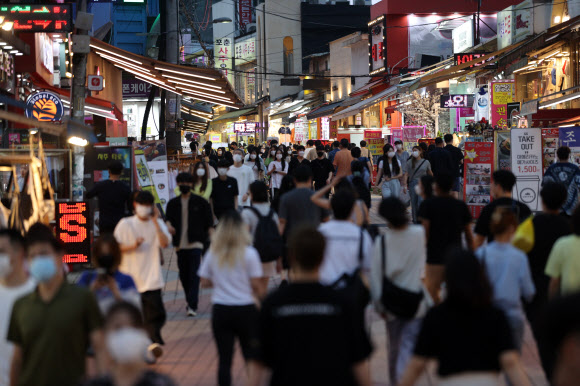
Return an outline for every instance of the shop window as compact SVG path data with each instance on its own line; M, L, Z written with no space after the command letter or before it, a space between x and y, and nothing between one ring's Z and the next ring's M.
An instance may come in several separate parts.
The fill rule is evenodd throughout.
M288 36L283 39L283 54L284 70L284 74L286 75L294 73L293 62L293 38Z

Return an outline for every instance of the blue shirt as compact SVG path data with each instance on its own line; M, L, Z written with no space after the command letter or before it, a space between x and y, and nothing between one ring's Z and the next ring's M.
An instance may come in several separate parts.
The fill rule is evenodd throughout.
M505 312L506 316L511 323L523 323L525 318L521 297L530 302L535 294L535 287L533 283L527 257L522 251L508 243L501 243L493 241L477 250L476 255L480 261L484 261L484 266L493 290L493 300L494 304Z
M578 183L580 179L580 168L574 164L566 162L559 162L549 166L545 173L543 182L551 181L564 184L568 191L567 199L562 208L563 211L570 215L571 215L578 201Z
M123 300L131 303L140 308L139 294L137 290L136 286L132 277L117 270L113 275L120 293ZM101 287L93 293L103 314L105 314L108 309L116 300L114 295L108 287ZM76 285L89 288L98 276L96 270L83 272Z
M336 154L339 150L340 149L336 148L332 150L328 153L328 158L331 162L332 164L334 160L334 158Z

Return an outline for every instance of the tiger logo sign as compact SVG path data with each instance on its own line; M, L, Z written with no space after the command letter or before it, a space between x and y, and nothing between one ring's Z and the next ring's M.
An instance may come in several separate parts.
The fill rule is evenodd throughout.
M39 121L48 122L54 122L61 121L64 113L64 107L61 100L57 94L47 91L40 91L29 96L26 103L27 106L25 111L27 118L33 118Z

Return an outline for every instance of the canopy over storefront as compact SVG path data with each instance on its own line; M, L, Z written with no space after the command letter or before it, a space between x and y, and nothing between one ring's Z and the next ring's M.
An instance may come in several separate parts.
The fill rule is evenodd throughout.
M184 121L183 128L186 130L202 134L206 132L210 122L213 118L213 112L210 107L199 104L194 104L186 102L182 102L181 106L181 110L182 114L181 116Z
M366 108L375 104L397 93L397 86L391 86L385 90L375 95L361 101L337 113L332 116L332 120L334 121L358 114L360 112Z

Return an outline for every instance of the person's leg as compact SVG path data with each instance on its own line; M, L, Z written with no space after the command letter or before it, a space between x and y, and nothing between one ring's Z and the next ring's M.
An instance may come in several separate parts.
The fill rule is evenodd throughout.
M232 315L228 306L214 305L212 312L212 330L218 353L219 358L218 377L218 384L221 386L227 386L231 385L231 368L234 350L234 332L231 327Z
M384 181L381 186L381 190L382 198L384 199L390 196L391 192L389 182L385 181Z
M416 194L415 189L416 184L417 186L417 182L416 180L409 182L409 190L411 202L412 214L412 219L413 223L417 223L417 219L418 205L419 207L418 200L419 196Z
M190 307L196 312L198 307L198 302L200 283L200 279L198 275L198 271L200 266L202 253L202 249L193 249L191 259L191 285L190 294L191 300Z
M400 339L397 362L396 365L396 383L393 384L398 384L412 356L416 341L420 330L422 319L412 319L403 322L400 333Z
M440 294L441 286L444 281L445 275L445 266L442 264L426 264L425 278L426 286L433 300L436 304L440 303Z
M255 358L259 344L258 338L259 332L257 328L259 321L259 315L255 305L249 305L245 306L236 307L235 314L235 335L238 337L243 355L246 361Z
M191 286L190 274L191 258L191 250L177 250L177 259L179 275L179 278L183 288L186 301L188 306L191 308L190 298Z
M402 321L397 318L396 319L388 320L386 322L386 326L388 339L387 343L388 355L388 365L390 384L393 385L397 385L397 366L399 354L399 350L401 342L401 333Z
M163 302L160 289L158 290L148 291L141 294L142 305L143 307L143 316L145 327L151 339L154 343L165 344L161 336L161 330L166 320L166 313Z

